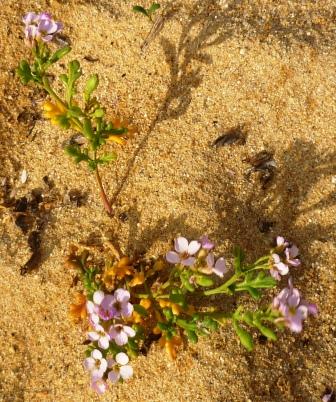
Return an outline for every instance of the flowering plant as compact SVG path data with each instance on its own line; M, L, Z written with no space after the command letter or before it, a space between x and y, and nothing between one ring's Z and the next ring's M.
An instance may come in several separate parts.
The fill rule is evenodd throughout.
M59 77L64 87L63 95L59 94L56 89L52 87L48 74L50 67L66 56L72 49L68 46L60 47L53 53L49 44L53 43L63 27L62 23L54 21L49 13L36 14L30 11L22 18L25 25L25 42L31 50L33 58L32 64L23 59L16 71L23 84L33 83L44 89L51 98L43 104L44 117L50 119L51 123L65 129L74 129L82 135L80 142L67 146L66 151L77 163L86 162L90 170L95 172L97 182L100 190L100 194L106 211L111 215L113 211L104 189L99 171L99 166L115 160L117 155L113 152L100 154L100 149L106 142L114 142L118 144L123 144L128 130L119 120L109 121L105 120L105 110L96 97L93 97L93 92L97 89L99 82L98 76L94 74L90 76L86 83L83 95L82 105L74 99L77 92L77 82L83 74L78 60L69 61L67 74L61 74Z
M215 245L205 235L200 239L189 242L185 237L177 237L174 242L174 249L157 258L147 258L132 259L121 255L113 247L113 257L101 267L95 266L87 251L80 253L76 247L67 259L67 265L79 271L85 291L77 295L77 303L72 304L70 309L71 317L76 320L87 318L89 344L83 366L90 372L92 388L100 394L104 393L110 384L129 379L134 372L128 360L145 351L153 340L157 340L173 360L176 356L179 348L187 341L197 343L199 336L206 336L219 329L220 326L230 322L242 345L250 352L254 345L251 329L258 331L270 341L275 341L277 337L275 329L282 330L286 327L297 333L301 331L303 322L310 314L317 315L317 307L303 300L298 289L294 288L290 278L288 282L288 287L282 290L268 306L251 310L245 309L242 304L232 311L222 310L213 303L213 295L225 294L232 297L237 293L246 292L256 301L260 299L263 290L274 288L281 275L289 272L289 266L297 266L299 262L297 247L281 237L277 237L277 244L268 254L251 263L246 263L244 255L240 248L235 248L232 269L223 256L215 258Z

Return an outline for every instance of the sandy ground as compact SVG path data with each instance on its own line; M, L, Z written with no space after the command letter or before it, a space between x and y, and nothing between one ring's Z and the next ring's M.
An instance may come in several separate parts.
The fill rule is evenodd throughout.
M1 208L0 277L0 401L94 401L99 399L88 388L88 378L82 367L85 333L68 320L67 311L76 289L72 273L64 268L63 261L70 245L94 237L111 236L127 254L138 250L156 254L166 250L172 238L180 233L192 239L206 232L223 246L219 249L229 255L234 243L243 246L251 259L267 251L274 236L281 233L296 242L301 250L303 265L293 271L294 280L307 299L319 304L320 318L310 320L301 335L284 334L276 344L265 344L256 338L256 350L251 354L241 348L230 327L182 352L175 362L169 362L159 348L154 346L147 357L140 357L134 363L135 375L131 381L113 388L101 401L173 402L192 401L236 402L245 401L319 401L326 387L336 388L335 226L336 36L336 9L334 0L304 1L277 0L225 1L205 0L162 3L168 16L161 32L142 53L140 47L152 25L143 16L132 14L130 1L87 0L2 0L0 19L0 83L1 185L10 184L17 198L26 195L34 188L46 188L42 178L47 175L55 184L51 192L52 205L46 217L42 238L43 265L23 277L19 271L30 256L27 238L15 224L15 218L10 208ZM103 169L104 182L117 212L111 220L102 209L93 178L83 166L76 167L63 152L62 145L70 134L52 126L34 113L40 110L43 94L22 86L13 74L19 59L29 55L23 43L21 17L24 12L50 10L65 26L64 33L72 39L72 57L81 61L85 76L96 71L102 80L97 94L111 115L119 114L128 119L138 128L138 133L119 152L118 162ZM244 174L249 165L243 160L265 149L273 152L277 167L275 178L265 190L261 188L257 175L246 181ZM247 144L213 148L212 143L220 135L242 124L247 135ZM87 194L85 205L78 207L66 196L72 188ZM28 174L27 183L20 183L20 173L24 168ZM269 231L261 230L263 221L274 222ZM92 56L96 61L87 61L84 56Z

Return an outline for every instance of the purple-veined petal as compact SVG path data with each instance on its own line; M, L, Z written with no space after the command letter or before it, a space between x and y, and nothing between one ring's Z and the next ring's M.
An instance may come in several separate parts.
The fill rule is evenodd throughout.
M38 15L40 16L38 16L40 20L51 20L52 18L51 14L46 12L43 12Z
M99 290L97 291L95 291L93 295L93 301L96 305L100 305L101 304L103 300L105 295L103 291Z
M110 357L110 358L107 359L108 368L112 368L113 367L117 364L115 360L114 359Z
M181 253L186 253L188 250L188 241L186 238L182 237L179 237L175 239L175 249L178 253L183 254Z
M108 374L108 378L111 382L115 384L116 383L119 381L120 375L118 371L110 371Z
M127 337L134 337L136 334L137 333L133 330L134 329L128 326L124 326L123 328L124 332L129 336Z
M38 29L39 31L48 34L53 34L57 29L57 24L52 20L48 20L44 19L39 22Z
M121 346L127 344L128 340L128 338L127 334L123 331L117 333L116 334L113 338L113 339L118 346Z
M116 362L120 365L125 365L129 362L129 358L127 354L123 352L119 352L121 353L118 353L115 357Z
M215 246L215 244L209 240L208 236L204 235L199 240L203 249L208 250L210 250L214 248Z
M27 15L26 13L22 19L23 23L27 25L29 25L34 22L37 21L37 14L33 12L28 12Z
M213 268L215 262L214 255L211 251L206 258L206 261L209 268Z
M114 292L114 294L115 298L121 303L127 303L130 298L130 294L127 290L120 288Z
M108 387L105 381L101 379L97 379L99 380L93 381L91 383L91 387L97 394L101 395L105 393Z
M93 341L97 341L100 337L98 333L93 331L92 332L88 332L88 338Z
M48 36L43 36L42 39L42 41L47 42L48 42L52 41L53 37L53 35L46 35Z
M226 266L225 259L222 257L220 257L216 262L214 269L213 267L213 272L220 277L224 277L223 276L226 271Z
M110 339L107 335L105 336L100 337L99 341L98 342L99 347L103 349L104 350L108 349L109 345L109 341Z
M177 253L173 251L169 251L166 255L166 259L169 263L174 264L176 264L180 262L180 258L178 254Z
M281 275L285 275L288 274L289 270L289 267L285 264L281 262L275 264L276 269L278 270Z
M83 364L85 368L86 369L90 371L94 368L95 364L95 359L93 357L89 357L85 359Z
M195 257L188 257L188 258L181 260L181 264L185 266L191 266L195 263L196 259Z
M198 241L192 240L194 241L191 241L188 247L188 253L189 255L193 255L198 252L201 247L201 245Z
M121 309L121 313L123 317L127 317L126 318L131 316L133 312L133 307L131 303L127 303L127 304L122 305Z
M99 349L94 349L91 354L92 358L97 359L95 360L99 360L102 359L102 355L101 351L97 350Z
M293 292L288 296L287 303L289 307L293 307L293 308L297 307L300 303L300 298L301 300L300 292L298 291L299 290L295 288L291 291Z
M120 368L120 375L125 381L133 376L133 368L129 365L125 365L121 367Z
M272 253L272 257L275 264L277 264L281 261L279 255L274 253L273 255Z
M271 276L276 280L279 281L281 280L281 277L278 271L279 270L277 270L273 268L271 268L270 271ZM273 306L276 307L274 304L274 303L273 301ZM273 299L276 300L278 299Z
M289 249L289 254L291 258L294 258L298 256L299 254L299 250L297 246L296 245L292 245Z

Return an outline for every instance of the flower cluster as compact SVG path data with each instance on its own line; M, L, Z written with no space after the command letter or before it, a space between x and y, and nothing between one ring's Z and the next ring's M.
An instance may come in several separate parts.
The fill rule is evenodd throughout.
M287 327L293 332L298 333L302 331L302 322L307 318L309 314L316 316L317 314L317 305L309 303L302 299L299 290L293 287L292 281L293 280L289 279L288 284L288 288L283 289L278 296L275 297L273 301L273 308L278 311L282 316L276 319L275 323L283 323Z
M62 22L57 22L53 20L50 14L45 12L38 14L32 12L28 12L23 18L23 23L25 24L25 28L24 32L26 41L29 46L33 46L37 42L41 41L46 42L52 41L55 35L62 30L63 26Z
M97 393L101 394L105 392L108 386L107 380L113 383L131 378L133 374L133 368L128 364L129 360L128 355L123 351L123 347L128 344L129 338L135 337L136 333L132 327L125 325L125 321L131 317L133 310L133 305L129 302L130 298L129 292L124 289L120 288L115 290L114 294L105 294L102 290L98 290L93 293L92 300L87 301L86 306L89 322L92 330L88 332L88 338L92 343L88 350L89 355L84 362L84 367L91 373L91 386Z
M175 359L178 351L186 341L196 343L200 336L207 336L220 327L230 322L242 345L250 351L253 349L253 337L249 330L257 330L270 341L274 341L278 338L275 332L270 326L281 329L285 327L296 333L301 332L303 322L308 316L317 314L316 306L303 300L299 292L289 279L289 286L280 293L267 308L260 308L250 311L240 305L233 311L221 311L208 300L204 302L208 296L224 294L229 296L241 292L247 292L255 301L259 300L264 290L273 288L278 284L272 273L273 265L269 263L276 255L284 254L283 259L290 265L296 264L297 249L281 237L277 237L277 247L251 264L245 262L245 255L239 247L235 249L232 269L224 256L217 256L215 252L215 244L204 235L198 240L189 241L181 236L174 239L174 249L167 252L164 257L133 259L127 256L121 256L116 247L111 247L114 252L102 269L89 267L87 250L79 255L76 249L68 258L67 265L80 270L86 295L76 294L76 303L71 305L71 315L76 321L87 317L90 327L88 334L89 345L83 366L90 372L92 389L101 394L107 390L109 384L129 379L134 372L128 361L147 348L154 338L158 341L159 345L166 350L170 358Z
M282 278L280 277L288 274L290 266L294 267L298 267L301 263L299 258L297 258L299 254L299 250L296 245L290 243L282 237L278 236L276 240L277 246L274 250L271 256L271 262L272 266L270 270L271 275L278 281Z

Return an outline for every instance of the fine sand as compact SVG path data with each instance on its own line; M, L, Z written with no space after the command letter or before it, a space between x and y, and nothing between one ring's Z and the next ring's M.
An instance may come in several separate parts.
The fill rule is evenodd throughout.
M0 401L54 402L109 401L158 402L242 402L301 402L320 401L326 388L336 388L335 200L336 180L335 156L336 108L336 11L334 0L207 0L161 1L164 26L142 52L140 48L152 26L144 16L132 12L132 0L1 0L0 29L0 156L1 204L0 283ZM85 331L68 320L68 308L79 285L63 262L71 244L113 239L125 253L146 252L151 256L165 252L177 234L196 239L204 232L221 245L218 250L229 257L234 244L242 245L249 259L265 254L277 233L286 236L300 247L303 264L292 270L293 279L305 298L317 304L320 312L318 318L309 319L302 334L280 333L278 343L266 343L255 334L256 349L250 354L240 345L230 326L182 351L172 363L156 344L147 354L134 361L134 378L113 388L100 399L89 389L89 377L82 367ZM29 56L29 50L24 46L21 18L26 11L48 11L65 24L64 33L71 39L73 51L66 61L76 58L81 62L85 76L95 72L101 77L97 94L111 117L120 115L137 127L137 133L122 147L107 146L118 151L118 161L101 169L106 190L113 202L115 217L109 218L102 208L93 175L83 166L77 166L63 153L62 144L72 134L54 127L39 115L45 95L29 86L23 87L13 73L20 59ZM19 199L39 187L49 200L41 237L42 265L24 276L19 271L31 255L25 235L15 223L14 209L6 206L6 192ZM249 166L244 160L263 150L273 152L277 172L266 188L262 188L258 173L246 179L245 171ZM217 137L240 125L248 137L244 145L211 146ZM76 189L84 195L81 207L72 201L68 191ZM42 179L46 176L55 184L50 190ZM19 176L24 169L29 176L23 184ZM62 63L53 73L65 72Z

